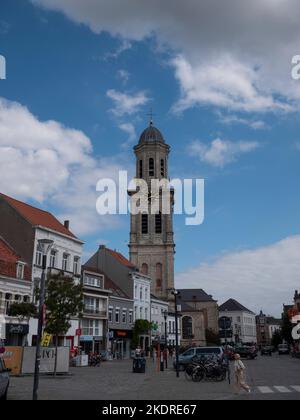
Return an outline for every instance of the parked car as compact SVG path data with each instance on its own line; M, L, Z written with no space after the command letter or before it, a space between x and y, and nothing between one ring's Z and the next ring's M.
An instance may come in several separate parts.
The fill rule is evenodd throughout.
M238 346L235 348L235 352L239 354L243 358L254 359L257 357L258 351L257 353L257 348L254 346Z
M272 346L263 346L261 349L261 353L262 357L263 355L267 355L272 356L273 349Z
M9 386L9 371L5 366L4 360L0 357L0 400L6 400Z
M289 346L286 344L282 344L278 345L278 354L281 355L288 354L290 353Z
M212 357L218 358L219 360L223 360L224 356L224 352L222 348L223 347L219 347L215 346L217 347L193 347L187 350L183 353L179 355L179 367L181 370L185 370L185 367L195 358L199 358L203 357L207 358ZM176 363L174 360L174 368L176 368Z

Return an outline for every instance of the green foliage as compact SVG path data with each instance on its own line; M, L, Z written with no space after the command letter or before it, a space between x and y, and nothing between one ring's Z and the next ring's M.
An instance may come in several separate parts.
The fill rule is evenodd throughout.
M221 342L220 339L219 335L214 332L214 331L210 329L206 329L206 337L207 345L220 345Z
M133 338L131 343L131 347L134 348L136 348L139 344L139 337L141 334L145 334L149 332L151 330L152 326L152 325L149 321L139 319L141 320L136 320L135 323L133 330Z
M36 306L32 303L27 303L24 302L20 303L16 303L12 304L9 308L8 315L14 317L21 317L25 318L36 317L37 315L37 311Z
M77 285L72 278L67 277L60 275L51 277L47 280L46 287L45 305L47 310L45 331L50 334L57 336L66 334L71 325L71 319L78 316L81 317L84 308L82 284Z

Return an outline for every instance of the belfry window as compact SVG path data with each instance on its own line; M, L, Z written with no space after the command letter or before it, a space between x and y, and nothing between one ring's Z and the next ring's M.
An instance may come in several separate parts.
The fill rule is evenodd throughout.
M155 159L151 158L149 160L149 175L150 177L154 176L154 160Z
M139 178L142 179L143 177L143 160L140 160L139 163Z
M155 215L155 233L157 234L161 234L162 232L162 217L161 213L159 213Z
M142 214L141 221L141 228L142 234L148 234L148 215L146 214Z
M164 159L161 159L161 176L164 177L165 177L165 163Z

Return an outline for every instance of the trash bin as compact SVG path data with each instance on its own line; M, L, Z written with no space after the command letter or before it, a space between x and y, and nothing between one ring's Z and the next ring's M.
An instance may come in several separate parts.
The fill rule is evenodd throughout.
M146 359L142 357L135 357L133 360L133 373L145 373L146 367Z

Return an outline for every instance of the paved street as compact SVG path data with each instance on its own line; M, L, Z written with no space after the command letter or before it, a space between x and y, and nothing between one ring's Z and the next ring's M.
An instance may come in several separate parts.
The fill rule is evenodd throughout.
M238 400L271 399L295 399L300 400L300 360L285 356L272 355L274 357L260 357L256 360L244 362L248 368L247 378L253 392L249 395L243 392L238 397L234 393L234 389L227 382L219 383L206 382L202 383L195 383L186 380L184 374L180 372L180 379L176 378L174 370L170 369L162 373L157 373L152 360L147 361L147 374L132 374L131 369L131 361L117 361L103 363L100 368L72 368L70 376L54 378L48 377L41 377L39 399L51 400L56 399L64 399L75 400L79 399L102 400L123 400L130 399L141 400L145 399L164 400L176 400L180 399L189 400L221 400L234 399ZM9 396L9 400L18 400L31 399L32 378L25 377L23 378L12 378Z

